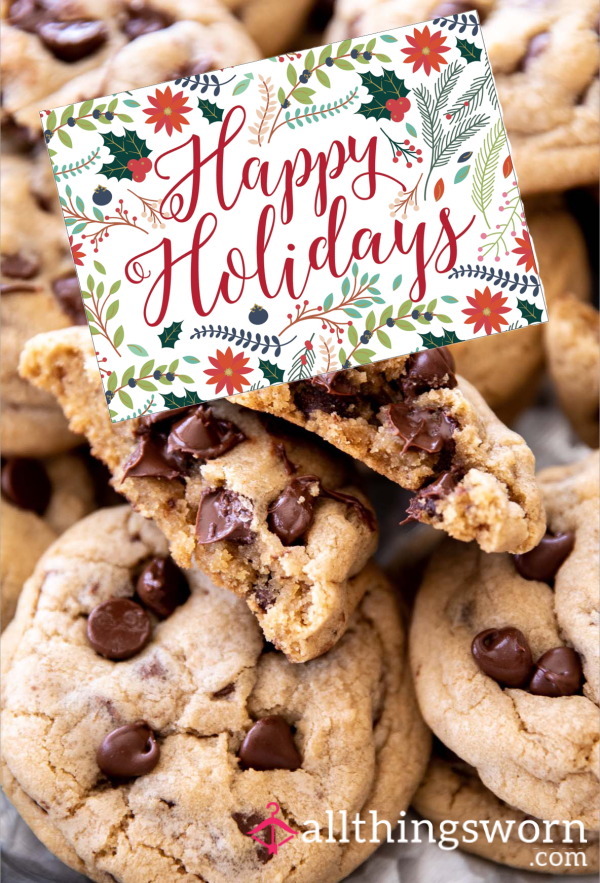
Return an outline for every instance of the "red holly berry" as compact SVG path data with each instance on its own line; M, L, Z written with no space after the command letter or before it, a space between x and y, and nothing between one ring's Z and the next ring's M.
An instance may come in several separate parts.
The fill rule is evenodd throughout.
M452 117L451 114L447 114L446 117L447 120L451 120Z
M128 169L133 172L137 169L139 164L139 160L134 158L133 158L128 161L127 166Z
M397 162L399 161L397 156L396 155L393 159L394 164L395 163L399 163Z
M138 162L139 167L143 172L148 173L152 168L152 161L147 157L142 157Z

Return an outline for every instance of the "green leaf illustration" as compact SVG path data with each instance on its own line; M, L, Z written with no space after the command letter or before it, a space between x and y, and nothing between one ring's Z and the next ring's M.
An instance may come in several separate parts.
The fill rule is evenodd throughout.
M222 122L223 116L223 110L214 103L199 97L198 102L199 109L202 111L204 117L208 120L209 124L217 122Z
M357 113L369 118L391 120L391 111L387 109L386 103L390 98L395 99L407 96L410 91L405 85L405 81L397 77L394 71L383 70L382 76L377 76L370 71L364 74L358 74L372 99L367 103L362 103Z
M402 281L402 275L398 275L394 280L393 285L393 289L395 292L400 285Z
M148 356L148 352L141 345L135 344L130 344L126 346L134 355L143 357Z
M186 362L192 364L198 364L200 361L197 357L193 356L184 356L183 359Z
M467 65L473 62L480 61L482 50L476 47L474 43L471 43L465 39L459 37L457 40L457 47L459 50L462 58L466 60Z
M123 390L119 390L118 396L122 403L129 409L133 409L133 403L131 398L129 394Z
M292 93L292 97L300 103L306 105L312 104L312 97L315 93L315 90L308 88L298 88Z
M287 70L287 78L292 87L296 86L297 80L297 75L294 66L289 62Z
M517 299L517 306L522 316L526 321L528 325L538 323L542 321L543 311L534 305L522 300Z
M259 367L262 372L265 379L272 385L276 383L283 382L284 378L284 370L278 367L278 365L269 361L259 360Z
M63 129L59 129L57 132L58 137L62 144L69 148L72 148L72 140L68 133Z
M369 364L373 356L376 355L375 351L368 349L359 349L354 352L353 357L359 364Z
M463 181L468 176L470 169L470 165L464 166L460 169L458 171L455 176L454 181L455 184Z
M165 326L162 332L158 335L164 349L165 348L175 348L175 343L179 340L179 336L182 330L183 320L179 322L174 322L169 326Z
M406 129L408 133L411 137L416 138L417 136L417 132L415 128L410 123L406 123Z
M331 83L329 78L327 74L321 69L317 69L316 74L317 79L319 83L327 88L331 88Z
M200 404L204 401L198 397L197 391L184 388L184 396L177 397L173 392L166 395L161 394L165 407L169 409L175 409L191 405Z
M431 349L456 343L463 341L458 337L455 332L444 329L443 334L437 337L430 332L428 333L419 335L425 348Z
M126 167L130 159L138 159L149 156L153 151L147 147L145 140L139 137L135 130L125 130L125 135L117 136L110 132L101 134L104 146L108 147L114 159L110 162L103 165L99 173L111 177L115 177L120 180L124 179L133 180L133 172Z

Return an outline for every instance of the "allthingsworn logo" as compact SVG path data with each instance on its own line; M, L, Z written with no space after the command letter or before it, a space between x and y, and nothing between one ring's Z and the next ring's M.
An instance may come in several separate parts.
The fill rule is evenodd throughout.
M269 855L277 855L279 849L286 843L296 836L296 832L284 822L276 817L279 810L279 806L276 802L272 802L267 805L267 810L271 811L270 817L262 822L246 834L263 846L267 848ZM277 842L276 837L276 830L277 828L289 834L285 838Z

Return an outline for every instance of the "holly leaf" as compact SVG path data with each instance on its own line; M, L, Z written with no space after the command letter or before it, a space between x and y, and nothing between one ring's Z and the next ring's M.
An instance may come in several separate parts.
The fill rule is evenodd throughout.
M533 304L517 299L517 306L522 316L526 321L528 325L542 322L543 311Z
M391 111L386 108L386 102L390 99L396 99L407 96L410 91L405 85L405 81L397 77L393 70L384 69L381 76L377 76L370 71L364 74L358 74L372 99L367 103L362 103L357 113L369 118L373 118L377 120L386 119L391 120Z
M465 39L457 38L457 48L459 49L461 57L466 60L467 65L473 62L480 61L482 50L476 47L474 43L471 43Z
M270 385L283 382L284 378L284 370L278 367L278 365L269 361L259 360L259 367L262 372L265 379L267 379Z
M199 109L202 111L204 117L208 120L209 124L217 122L222 122L223 116L223 110L214 103L199 97L198 102Z
M125 135L117 136L111 131L101 134L104 144L110 151L114 159L110 162L103 165L99 173L109 178L114 177L120 180L124 179L133 180L133 172L126 167L130 159L138 159L149 156L153 151L146 146L146 141L139 136L135 130L125 130Z
M456 334L455 332L444 329L443 334L437 337L430 332L426 334L419 334L423 344L427 349L431 349L452 344L454 343L463 342Z
M182 329L183 320L179 322L174 322L169 326L165 326L162 332L158 335L163 348L174 348Z
M204 401L198 397L197 391L184 388L184 396L177 397L173 392L166 395L161 394L164 404L167 409L175 409L192 405L200 404Z

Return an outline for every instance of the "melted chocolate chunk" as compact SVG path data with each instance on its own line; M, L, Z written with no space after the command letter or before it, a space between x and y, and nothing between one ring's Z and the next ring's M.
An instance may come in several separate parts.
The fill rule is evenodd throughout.
M264 612L274 605L277 595L275 591L270 584L263 584L255 587L253 594L258 607Z
M429 390L444 388L454 389L457 384L455 373L455 365L453 357L448 349L442 347L437 349L427 350L411 355L406 364L406 373L400 380L401 389L407 402Z
M429 480L429 483L420 488L410 501L407 511L407 518L400 525L413 521L418 521L423 512L433 518L437 513L437 503L456 489L462 476L460 471L452 469L441 473Z
M174 21L173 17L162 11L153 9L141 2L134 0L130 3L127 13L127 19L122 28L129 40L133 40L143 35L162 30L172 25Z
M187 413L171 426L169 435L167 449L169 453L178 452L190 454L197 458L205 461L217 458L245 440L246 436L232 422L215 418L211 408L204 405L198 405L187 409Z
M250 527L252 519L252 512L238 494L230 490L222 488L208 491L203 494L196 521L196 536L199 544L204 545L223 540L227 540L241 544L248 544L254 541L254 535Z
M581 660L577 652L567 647L557 647L546 652L538 659L529 686L531 694L551 697L570 696L579 692L583 676Z
M512 627L506 627L501 629L488 629L478 634L472 642L472 654L480 669L502 686L516 688L523 687L529 680L533 664L531 651L526 638L521 631Z
M126 598L112 598L95 607L90 614L87 623L87 636L90 644L97 653L106 658L117 661L131 658L145 647L151 637L151 624L148 615L140 605Z
M245 836L264 821L264 817L256 813L245 814L237 812L232 814L232 818L236 823L241 833ZM257 859L263 864L266 864L274 855L269 853L268 848L263 845L257 843L256 848Z
M15 457L6 459L2 464L0 482L2 492L5 497L17 507L43 515L49 504L52 492L52 486L44 465L40 461L32 459Z
M298 467L288 458L284 442L280 441L272 443L274 448L281 459L285 470L288 475L292 475L296 472Z
M137 581L137 593L143 604L160 618L164 619L170 616L178 606L182 605L188 599L190 592L186 578L184 574L170 557L166 558L155 557L143 569Z
M315 411L319 410L329 414L337 413L340 417L346 417L355 407L358 402L358 395L347 392L337 393L328 391L327 384L303 381L295 385L293 396L296 407L308 417ZM342 374L345 372L333 372Z
M306 533L312 525L314 518L314 504L321 490L319 479L312 475L295 477L283 491L269 509L268 522L270 530L278 536L284 546L290 546ZM316 486L318 491L317 495L312 494L310 489Z
M108 31L103 22L96 20L89 21L81 20L61 22L49 21L37 26L37 32L43 43L57 59L70 63L76 62L93 54L108 40Z
M25 254L21 252L13 254L3 254L1 257L1 269L3 274L11 278L24 279L30 279L38 273L40 266L40 262L36 255L30 254Z
M132 724L128 724L113 731L106 736L97 752L97 763L102 772L109 777L119 779L138 777L152 771L158 763L160 758L160 747L157 742L153 731L145 721L139 721Z
M126 462L124 468L123 478L136 478L145 477L164 478L170 480L181 477L186 474L188 466L185 456L175 453L170 453L167 449L167 439L159 435L155 436L147 434L141 436L139 443Z
M547 531L539 544L533 549L526 553L513 556L517 571L522 577L528 580L535 580L552 584L557 572L571 552L574 546L575 536L571 531L554 535Z
M258 720L245 737L239 753L239 758L244 767L261 771L278 769L295 770L301 767L302 760L294 742L292 731L287 722L280 715L273 715Z
M323 388L327 393L340 396L356 396L358 390L351 384L347 371L334 371L309 378L306 382L312 385Z
M77 276L73 273L55 280L52 284L53 292L61 307L64 311L72 320L76 325L86 325L86 318L81 293Z
M441 410L437 409L418 409L404 403L395 403L390 406L387 414L390 427L394 433L404 439L405 443L402 454L411 449L423 450L428 453L440 453L451 439L456 427L455 421Z

